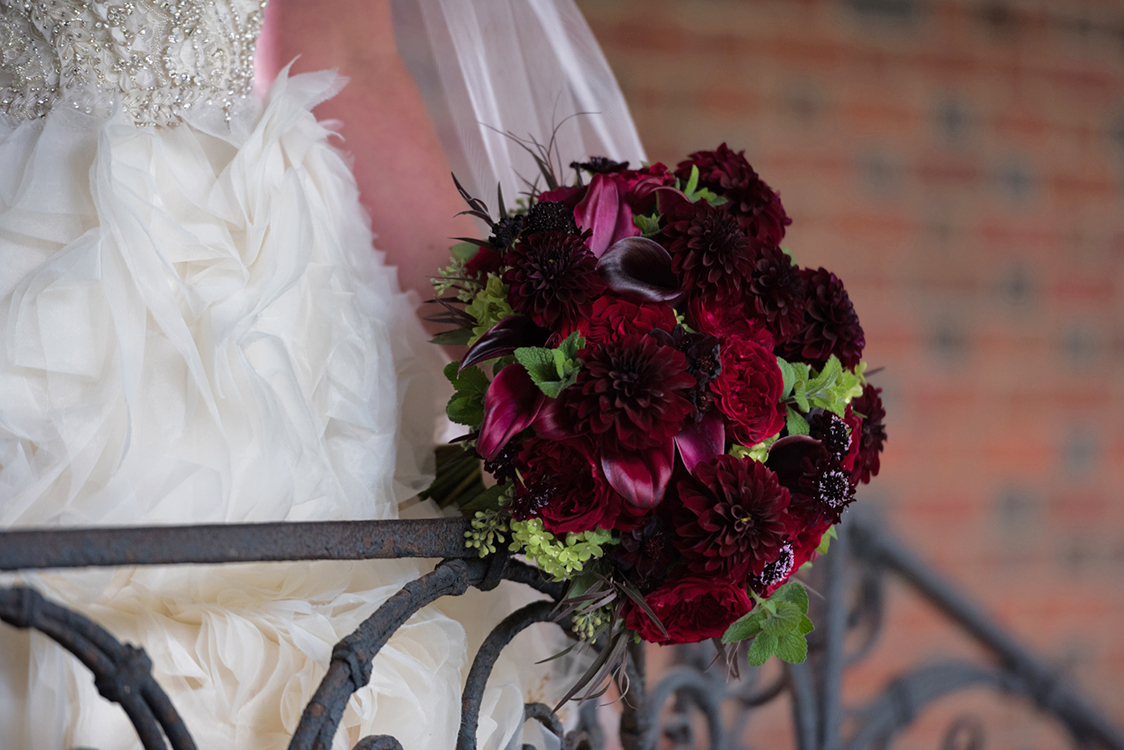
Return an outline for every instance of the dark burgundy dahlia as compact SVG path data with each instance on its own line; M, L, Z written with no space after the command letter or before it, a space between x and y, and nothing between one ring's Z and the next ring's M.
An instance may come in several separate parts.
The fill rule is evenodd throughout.
M664 345L672 347L686 356L689 373L696 378L696 386L691 389L690 397L695 407L695 416L697 420L713 405L713 395L708 385L721 373L721 346L717 337L703 333L689 332L681 325L675 325L670 332L663 330L653 330L651 336Z
M693 408L688 394L697 381L688 371L686 356L646 335L626 335L616 340L585 348L579 353L583 366L574 384L561 393L560 404L576 434L588 435L612 450L638 451L662 444L677 434Z
M800 360L821 369L832 353L837 356L845 368L850 369L859 364L865 344L865 336L856 313L841 280L829 271L821 268L815 270L805 269L801 271L806 285L806 304L803 328L782 347L783 356L789 360Z
M753 275L749 288L755 312L762 318L778 343L786 341L800 331L804 324L805 301L805 285L799 270L793 263L790 257L775 245L759 245L756 250Z
M792 222L785 213L778 194L763 182L744 157L744 151L734 152L724 142L714 151L701 151L691 154L689 158L678 165L675 174L682 181L687 181L694 166L699 167L699 185L709 189L730 201L725 207L736 217L739 223L750 237L770 245L779 245L785 234L785 227Z
M508 300L515 312L527 315L538 325L555 330L580 318L592 303L604 290L605 286L596 268L596 260L586 247L582 236L553 231L526 235L505 255L504 261L511 266L504 274L503 281L509 285Z
M672 257L672 269L681 281L681 288L690 296L702 295L719 303L737 303L753 272L754 257L750 242L731 214L702 200L694 203L685 202L676 207L667 217L663 244Z
M612 528L622 510L623 499L611 489L598 468L590 459L587 451L576 441L557 442L534 438L525 442L519 456L521 481L516 482L511 514L520 521L530 517L541 517L545 528L552 533L579 532L600 528Z
M659 585L667 576L679 558L673 544L674 537L673 532L659 515L648 515L641 526L620 533L620 545L613 548L613 560L619 568L629 574L631 579L645 592Z
M716 575L732 580L742 580L748 575L761 575L767 565L777 559L791 532L791 520L786 511L790 500L789 491L779 483L777 475L760 462L723 454L695 467L694 475L683 479L678 486L681 509L675 520L679 536L676 544L691 571L700 575Z
M858 451L854 464L852 480L858 482L869 483L871 477L878 474L880 467L880 454L888 437L883 420L886 415L880 396L881 389L866 383L861 395L852 401L851 406L856 415L861 416L862 421Z

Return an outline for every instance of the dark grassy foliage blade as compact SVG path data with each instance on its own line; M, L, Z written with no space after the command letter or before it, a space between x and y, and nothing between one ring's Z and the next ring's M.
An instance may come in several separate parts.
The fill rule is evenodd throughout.
M667 632L665 627L659 618L644 599L640 593L627 584L622 583L618 586L624 594L642 609L647 616L656 624L663 636L667 637Z
M578 642L571 645L565 649L557 653L536 662L534 663L537 665L545 664L563 657L567 655L580 646L582 642Z
M456 213L455 216L470 215L481 219L487 222L491 223L491 219L489 215L483 212L469 209Z
M502 184L497 184L497 193L498 211L501 219L507 219L508 215L502 191Z
M601 674L603 669L609 661L611 656L618 651L618 647L627 633L623 631L615 634L607 647L603 648L594 661L586 671L567 692L554 708L555 713L567 702L590 684L595 675Z
M490 217L486 204L479 199L473 197L466 191L457 178L455 174L452 174L452 178L457 189L462 198L472 211L476 211L483 214L483 219L487 222L490 227L494 227L494 222Z
M488 241L475 238L459 237L452 237L449 239L452 239L476 245L483 248L491 248L491 243Z

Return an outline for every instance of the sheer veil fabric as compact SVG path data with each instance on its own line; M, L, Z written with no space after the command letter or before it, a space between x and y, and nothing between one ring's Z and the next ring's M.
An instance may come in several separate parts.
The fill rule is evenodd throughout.
M0 39L31 38L24 57L0 57L0 86L23 87L24 102L55 100L46 109L0 112L0 525L18 527L390 518L428 482L442 385L439 359L414 314L417 296L404 294L373 240L347 161L310 110L340 89L336 74L279 75L261 101L226 107L202 95L166 99L195 106L149 111L153 77L106 82L95 54L89 70L53 71L51 59L74 60L69 40L50 35L53 14L94 13L111 23L114 41L75 39L86 53L117 54L123 39L141 45L146 14L163 12L156 4L96 1L76 10L61 0L18 8L0 0ZM338 641L427 565L408 561L105 570L26 575L22 579L93 618L123 640L142 644L202 750L284 748ZM396 7L396 29L453 164L479 194L515 196L535 167L499 130L544 140L567 114L592 111L559 129L564 161L599 153L622 159L643 158L626 108L596 43L572 3L498 0L475 4L421 0L413 17ZM512 610L490 593L426 608L397 633L376 659L372 683L352 698L333 748L349 748L367 734L394 734L407 750L454 747L463 681L472 654L492 625ZM141 746L121 709L100 699L84 666L44 637L0 627L0 748L132 750ZM496 670L485 697L478 738L485 750L519 746L523 700L550 700L550 691L523 671L549 647L522 635ZM242 39L257 0L184 1L230 27L230 39ZM169 45L187 43L169 30ZM414 505L411 515L437 511Z

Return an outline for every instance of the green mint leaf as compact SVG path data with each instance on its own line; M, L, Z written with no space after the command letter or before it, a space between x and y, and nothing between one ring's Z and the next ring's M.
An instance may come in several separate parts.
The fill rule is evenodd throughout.
M660 219L659 215L650 217L645 215L635 215L633 219L634 223L641 231L643 237L648 238L655 237L660 231Z
M777 636L764 632L754 638L747 652L747 657L748 663L752 666L761 666L775 653L778 645L778 640Z
M792 603L797 606L802 614L806 614L809 606L809 599L807 591L803 584L798 581L790 581L774 591L770 599L772 601Z
M811 406L805 394L807 381L797 380L794 386L792 396L801 411L808 412Z
M549 349L534 347L522 347L516 349L514 353L517 362L524 366L528 374L536 386L544 382L549 382L558 380L560 376L557 366L554 351Z
M801 619L800 623L798 626L798 632L802 635L806 635L815 630L814 625L810 618L805 615Z
M482 423L484 415L484 407L482 399L460 396L454 396L446 406L446 413L452 422L474 428L479 427Z
M456 361L451 361L443 369L443 374L447 379L455 388L457 380L459 376L459 371L460 363Z
M732 643L755 637L761 632L761 624L765 617L765 613L759 609L754 609L730 625L722 636L722 643Z
M479 367L472 365L460 371L457 382L454 384L459 394L478 396L482 399L489 386L489 381L486 375Z
M778 637L778 641L775 650L776 655L785 662L796 664L802 663L807 659L808 647L806 638L798 632L791 631Z
M576 368L568 376L561 380L553 381L545 381L537 384L544 394L551 398L557 398L563 389L573 384L576 380L577 374Z
M775 604L776 612L767 617L762 624L763 633L779 636L794 630L799 626L800 619L803 614L797 604L786 601L780 601Z
M815 552L821 555L826 553L828 551L832 539L837 538L836 528L832 526L822 535Z
M691 173L688 182L683 191L689 198L697 190L700 175L699 170L697 165L693 165Z
M810 427L805 418L790 406L787 406L786 426L790 435L806 435L810 434Z
M575 359L578 351L585 347L585 340L578 331L575 331L559 344L558 350L562 352L566 360L571 360Z
M791 393L796 381L796 372L792 365L778 356L777 361L779 367L782 373L783 381L783 389L781 399L782 401L788 398Z

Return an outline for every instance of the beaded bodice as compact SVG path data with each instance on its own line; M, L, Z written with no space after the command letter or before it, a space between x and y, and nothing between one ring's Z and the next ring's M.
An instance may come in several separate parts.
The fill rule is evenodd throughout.
M72 107L91 113L107 113L119 105L138 124L175 125L189 109L210 106L224 112L228 122L237 102L249 93L253 76L253 56L266 0L0 0L0 112L17 119L36 119L58 106Z

